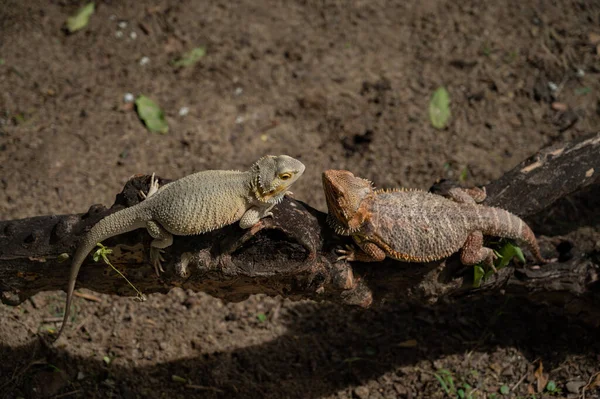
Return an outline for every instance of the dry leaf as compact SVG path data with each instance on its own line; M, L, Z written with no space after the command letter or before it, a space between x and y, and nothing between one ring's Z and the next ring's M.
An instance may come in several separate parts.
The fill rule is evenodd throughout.
M589 33L588 38L589 38L589 42L593 45L600 44L600 34L595 33L591 32L593 33Z
M546 386L548 381L548 377L543 373L543 365L542 361L540 361L538 369L535 371L534 375L537 381L537 392L539 393L543 392Z
M417 340L413 339L409 339L409 340L404 341L397 344L395 345L402 348L413 348L417 346Z
M600 387L600 373L598 373L595 378L593 382L587 387L588 390L592 390Z
M527 386L527 390L528 394L533 395L535 395L536 392L535 391L532 384L530 384Z
M566 104L558 102L553 102L551 106L554 110L563 112L567 111L568 107Z

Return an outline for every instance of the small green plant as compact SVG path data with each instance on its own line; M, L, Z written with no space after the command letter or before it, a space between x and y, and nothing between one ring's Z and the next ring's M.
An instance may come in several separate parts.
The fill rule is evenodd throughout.
M549 393L553 395L557 395L562 393L562 389L558 388L554 380L549 380L545 388L545 390Z
M450 371L446 369L440 369L437 373L433 374L438 381L442 387L442 388L447 395L450 395L455 392L454 380Z
M460 399L474 399L473 394L474 390L472 386L466 382L460 382L456 385L454 378L449 370L445 369L441 369L433 374L440 384L443 390L449 398L450 397Z
M108 259L107 255L112 254L112 249L109 248L100 243L97 243L97 247L99 247L92 256L95 262L99 262L101 258L107 265L108 265L116 272L134 289L137 294L136 298L142 302L146 300L146 296L140 291L124 276L122 272L112 265L112 264Z
M509 240L502 239L497 244L502 246L498 250L494 252L497 257L494 263L495 270L485 270L483 262L474 266L473 271L473 287L480 287L482 282L486 280L497 271L505 267L516 257L521 263L525 263L525 260L522 249Z
M492 50L490 44L486 42L482 47L482 49L481 51L484 56L489 57L491 54Z
M468 176L468 167L464 167L461 172L459 176L459 180L460 182L464 182L467 180Z
M578 95L585 95L591 93L591 88L587 87L582 87L584 88L579 88L575 89L575 94Z
M509 395L510 391L509 387L506 385L502 385L499 390L501 394L505 396L508 395Z
M263 313L258 313L256 316L259 322L261 322L261 323L266 321L267 320L267 316Z

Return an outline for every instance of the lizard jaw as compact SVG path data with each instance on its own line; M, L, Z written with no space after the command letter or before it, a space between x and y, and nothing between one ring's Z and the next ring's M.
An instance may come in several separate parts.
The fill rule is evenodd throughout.
M277 204L282 200L286 193L289 186L283 184L270 191L266 192L262 192L260 189L255 192L256 197L259 201L267 203L273 203Z

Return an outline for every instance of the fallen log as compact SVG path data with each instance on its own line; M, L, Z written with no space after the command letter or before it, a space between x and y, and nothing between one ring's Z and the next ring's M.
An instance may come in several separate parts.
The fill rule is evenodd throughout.
M392 302L432 304L442 301L462 301L474 295L508 295L525 297L537 303L551 303L595 325L600 322L600 233L587 226L598 214L590 204L600 198L600 133L573 142L550 147L542 150L487 186L487 204L504 208L524 218L535 226L548 214L569 215L563 208L581 205L590 212L571 218L568 234L557 235L550 231L540 238L542 253L547 257L559 258L557 262L539 267L513 265L502 269L474 289L472 268L463 268L454 256L445 261L424 264L404 263L392 260L371 264L349 263L336 260L335 249L352 242L348 238L338 236L327 226L325 214L300 201L287 198L275 208L273 218L263 219L264 228L254 235L234 225L203 235L188 237L176 237L172 246L166 249L164 266L166 271L158 278L148 260L150 237L143 229L111 238L103 243L114 251L109 259L143 294L164 293L175 287L202 291L227 301L240 301L252 294L280 295L295 300L303 299L324 300L366 307ZM38 292L65 289L68 280L71 257L84 233L100 219L113 212L139 202L139 191L148 189L150 176L136 176L127 183L110 208L94 205L84 214L37 217L0 222L0 298L4 304L17 305ZM80 271L77 286L104 293L134 297L137 293L109 267L88 257ZM450 186L448 182L441 182L432 187L433 192L442 192Z

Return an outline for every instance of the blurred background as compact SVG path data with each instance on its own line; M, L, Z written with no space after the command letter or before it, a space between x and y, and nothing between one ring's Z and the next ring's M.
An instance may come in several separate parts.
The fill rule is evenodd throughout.
M348 169L382 187L408 186L426 189L438 178L451 178L468 185L482 185L497 178L542 147L596 131L600 125L600 2L595 0L411 1L98 1L92 6L83 1L0 0L0 220L83 212L96 202L109 206L131 174L153 174L172 179L205 169L246 169L264 154L286 154L300 159L308 168L293 188L295 197L325 212L320 173L327 168ZM376 312L257 296L233 305L202 294L177 289L166 295L154 295L145 303L93 293L93 301L75 297L75 320L60 348L48 349L38 346L34 333L55 326L63 311L64 292L42 293L16 308L0 307L0 394L4 397L214 397L325 398L462 397L498 398L507 395L575 394L600 368L599 333L534 305L485 298L461 309L438 305L428 309L396 303Z

